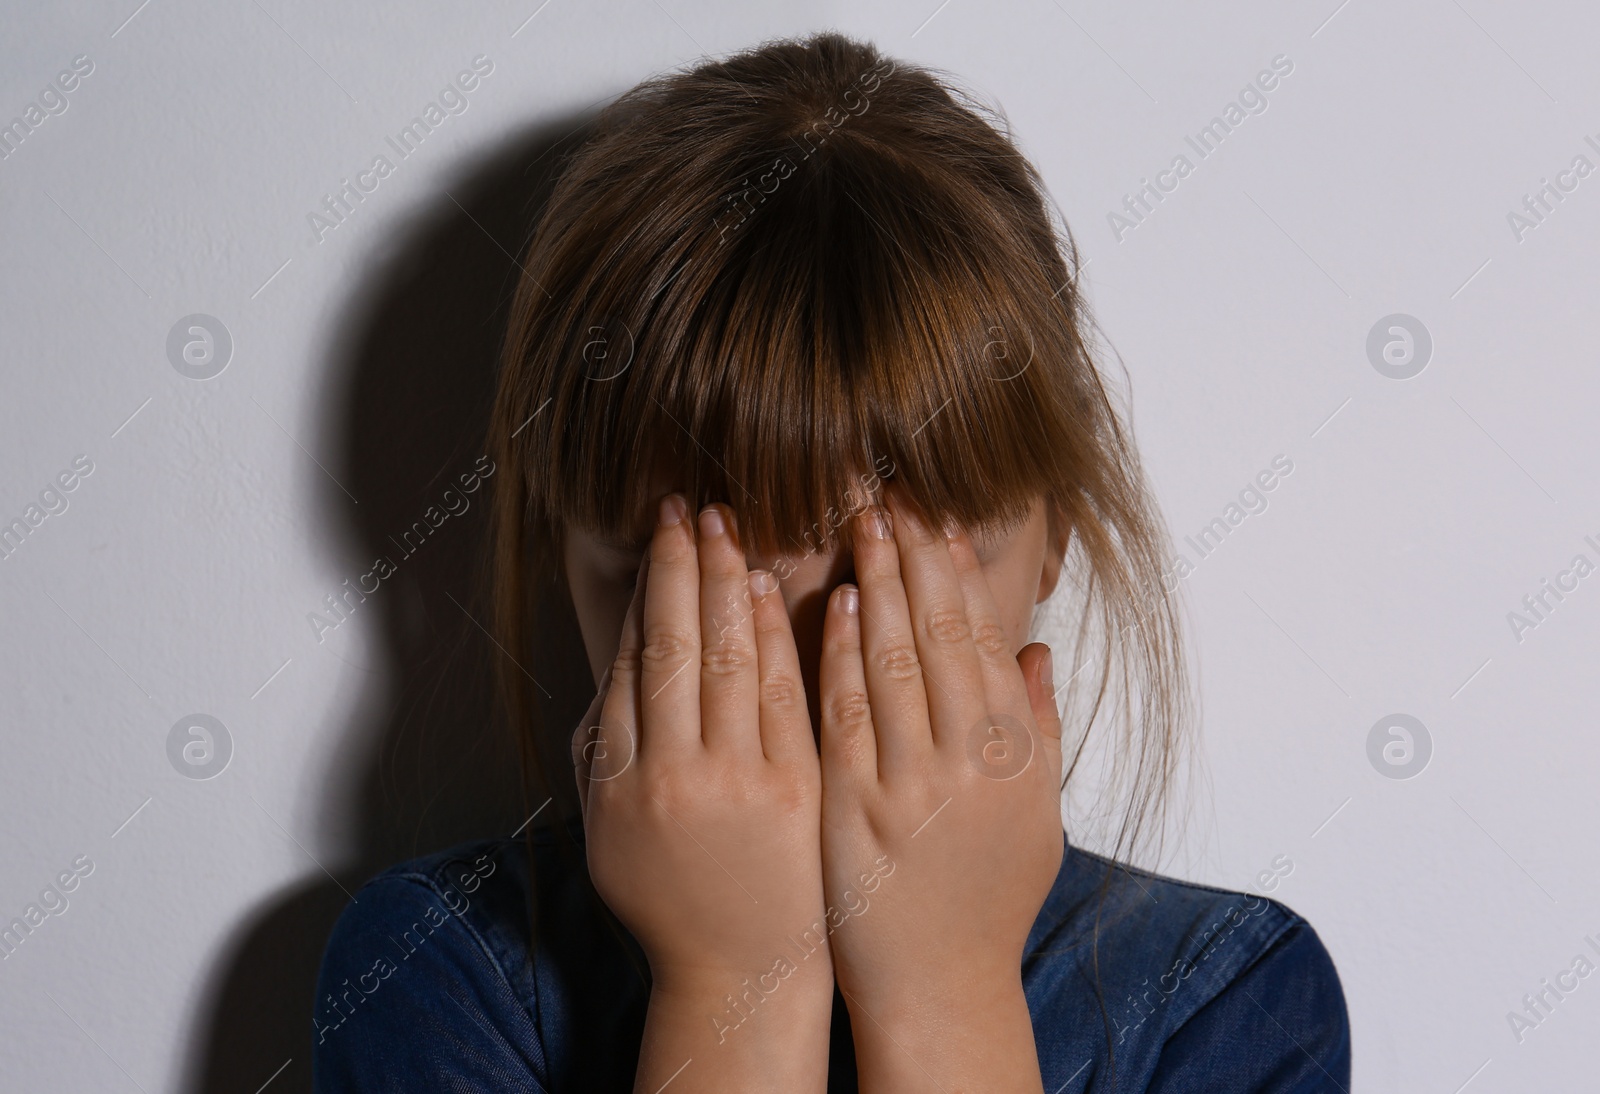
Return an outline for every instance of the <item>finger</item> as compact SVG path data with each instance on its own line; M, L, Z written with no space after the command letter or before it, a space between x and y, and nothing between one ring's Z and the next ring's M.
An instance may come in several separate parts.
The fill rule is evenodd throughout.
M913 507L901 487L891 485L886 493L894 523L901 573L929 709L929 722L935 746L953 741L961 745L971 727L986 716L986 686L962 589L944 531L931 527Z
M872 506L855 521L853 548L854 564L859 585L859 624L861 655L876 740L878 775L885 780L916 770L932 747L927 698L894 536L892 515L885 509Z
M1062 725L1054 681L1053 652L1047 644L1035 642L1026 646L1019 652L1017 660L1027 685L1028 697L1035 724L1039 729L1042 740L1046 768L1054 790L1060 791L1062 762L1061 741Z
M697 550L699 567L700 669L698 680L702 738L707 748L736 750L753 757L761 752L758 663L748 573L743 550L739 547L732 512L714 503L705 507L699 516Z
M647 550L641 559L633 594L624 619L618 653L607 673L608 684L596 695L601 704L598 716L590 725L591 732L583 744L586 765L584 785L592 789L592 784L613 779L630 769L636 757L640 724L638 698L641 650L643 645L642 616L650 566Z
M1059 708L1056 701L1053 677L1053 652L1046 643L1034 642L1024 647L1016 658L1026 684L1030 707L1037 725L1043 734L1059 743L1061 735L1061 722Z
M596 693L584 715L575 729L571 743L571 754L580 802L580 815L587 819L587 806L594 744L601 736L600 719L613 674L613 666L608 666L597 687Z
M829 599L825 612L819 672L821 769L825 795L830 784L839 787L874 781L878 778L876 734L862 658L858 589L848 584L837 588Z
M957 528L949 541L949 554L960 583L984 682L985 713L1021 715L1026 693L1021 669L1011 646L1011 639L1001 619L986 576L977 557L969 535L964 529Z
M701 658L699 598L699 568L693 530L687 518L688 507L680 494L663 497L650 549L649 580L644 599L640 656L638 750L641 764L700 742L699 666Z
M748 583L753 608L752 617L758 656L760 744L768 761L780 764L802 761L815 763L818 748L813 740L801 668L789 618L776 576L766 570L750 571Z

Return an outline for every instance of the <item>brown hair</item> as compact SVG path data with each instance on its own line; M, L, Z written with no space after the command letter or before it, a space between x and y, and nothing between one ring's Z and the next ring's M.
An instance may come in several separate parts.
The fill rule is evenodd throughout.
M642 83L611 104L566 164L532 237L511 315L490 434L494 476L495 623L508 711L528 757L527 780L549 786L538 760L538 735L572 730L544 724L538 687L524 668L541 595L561 588L562 529L568 522L618 539L631 535L656 500L647 494L653 468L671 468L693 506L725 500L747 544L763 552L807 550L833 543L839 509L870 470L899 480L928 515L975 527L1019 520L1041 494L1073 531L1065 576L1082 600L1076 645L1056 665L1100 664L1070 691L1090 698L1076 742L1067 739L1069 776L1110 692L1123 735L1107 754L1130 794L1115 849L1129 851L1163 803L1188 702L1176 604L1161 580L1166 541L1130 440L1089 352L1074 242L1048 211L1041 178L1006 135L1003 121L929 70L886 59L874 46L826 32L800 41L779 41Z

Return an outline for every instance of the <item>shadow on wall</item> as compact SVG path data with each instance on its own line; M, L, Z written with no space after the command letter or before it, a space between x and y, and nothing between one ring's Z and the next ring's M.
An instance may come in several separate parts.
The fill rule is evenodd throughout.
M186 1078L187 1091L256 1090L271 1077L272 1094L311 1088L310 1043L317 969L332 924L363 881L396 862L469 839L512 833L527 816L515 743L495 715L495 649L482 627L490 626L486 583L490 478L469 495L460 481L486 468L484 439L501 341L522 255L565 152L586 135L591 115L544 123L461 173L432 206L379 250L369 278L353 288L327 370L325 429L342 457L329 471L359 502L328 482L328 522L349 537L343 557L367 561L351 573L351 584L384 556L395 569L324 638L317 652L345 660L364 689L328 779L315 792L316 831L346 836L351 849L339 863L323 861L339 880L319 874L268 897L236 929L210 978ZM528 667L553 695L558 724L577 723L594 692L581 640L569 608L544 628ZM343 655L357 629L369 639L368 665L356 665ZM449 514L435 529L424 516L430 507ZM564 771L549 767L560 790ZM564 740L552 757L564 760Z

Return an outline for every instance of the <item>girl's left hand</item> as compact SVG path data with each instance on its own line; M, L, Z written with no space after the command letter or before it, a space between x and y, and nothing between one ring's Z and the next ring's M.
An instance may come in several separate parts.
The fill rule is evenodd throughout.
M870 511L857 519L853 551L860 592L847 584L834 591L827 608L821 663L822 856L836 978L851 1008L858 1044L879 1029L919 1064L907 1076L919 1086L934 1074L965 1075L976 1059L957 1060L979 1007L992 1019L1009 1012L1011 1033L1033 1045L1019 980L1026 939L1061 867L1064 838L1060 809L1061 742L1047 645L1032 643L1015 656L968 535L928 528L891 486L887 513ZM988 1089L1030 1088L1038 1083L1037 1057L1031 1051L1014 1084L992 1070L980 1071ZM862 1061L863 1089L870 1064Z

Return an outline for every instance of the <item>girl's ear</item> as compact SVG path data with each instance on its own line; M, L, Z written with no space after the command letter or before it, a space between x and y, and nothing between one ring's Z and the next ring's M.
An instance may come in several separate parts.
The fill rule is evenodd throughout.
M1047 540L1036 603L1042 603L1052 594L1057 585L1063 568L1065 554L1069 544L1072 527L1070 518L1055 502L1052 496L1046 494L1045 501L1047 520Z

